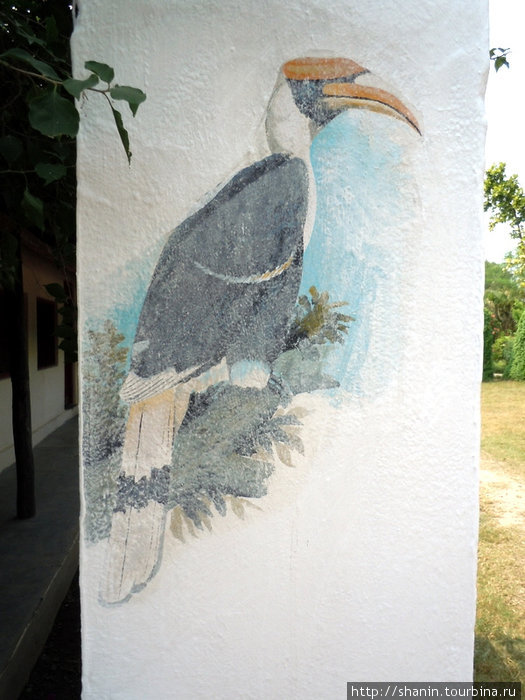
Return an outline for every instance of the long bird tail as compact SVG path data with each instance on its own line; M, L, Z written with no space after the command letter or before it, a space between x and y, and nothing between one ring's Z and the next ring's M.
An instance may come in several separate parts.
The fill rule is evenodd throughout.
M108 604L124 602L133 594L141 590L155 574L160 564L162 553L167 511L165 506L174 439L188 407L189 393L186 387L179 385L154 396L131 405L124 440L121 471L119 479L120 487L117 504L113 517L107 552L106 574L100 594L101 601Z

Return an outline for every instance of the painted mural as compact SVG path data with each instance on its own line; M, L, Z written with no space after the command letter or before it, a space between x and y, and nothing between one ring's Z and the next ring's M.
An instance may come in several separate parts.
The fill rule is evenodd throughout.
M166 531L181 540L201 529L213 527L213 518L231 511L240 517L268 492L268 481L278 465L294 465L294 454L303 452L302 410L294 399L304 393L323 392L337 400L347 391L364 392L361 369L368 354L371 331L367 311L380 289L392 290L383 280L388 252L374 245L374 235L367 236L370 217L378 228L400 217L399 202L402 185L401 146L385 137L381 150L362 125L367 119L378 120L379 133L391 116L417 136L421 129L415 116L396 95L380 86L369 70L347 58L295 58L282 65L265 117L267 151L232 177L202 207L177 226L164 245L146 288L129 295L139 302L107 319L89 319L84 337L86 538L91 542L107 540L107 566L99 597L103 604L120 604L144 589L160 567ZM372 217L363 203L364 194L376 190L381 200ZM335 150L344 155L343 179L336 182L332 173L339 171ZM375 372L378 384L387 379L383 370ZM392 294L389 318L395 317L395 298ZM344 120L344 113L358 114L358 120Z

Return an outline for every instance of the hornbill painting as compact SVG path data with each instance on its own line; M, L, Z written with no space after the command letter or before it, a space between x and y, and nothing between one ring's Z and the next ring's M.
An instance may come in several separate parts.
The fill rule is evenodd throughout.
M271 364L282 351L292 321L302 275L303 253L313 226L315 211L315 185L309 155L312 138L341 111L352 108L380 111L401 120L419 133L417 118L395 95L378 86L379 82L368 70L351 60L343 58L298 58L283 64L267 109L265 125L267 150L257 161L240 171L202 207L173 230L161 254L140 312L132 354L130 371L121 391L121 398L130 405L124 440L121 473L124 483L149 483L155 495L155 482L167 477L175 438L187 411L192 394L202 392L219 381L260 388L267 383ZM108 568L101 599L108 604L122 602L143 588L155 573L160 563L167 512L163 500L152 495L146 503L128 504L114 513L108 549Z

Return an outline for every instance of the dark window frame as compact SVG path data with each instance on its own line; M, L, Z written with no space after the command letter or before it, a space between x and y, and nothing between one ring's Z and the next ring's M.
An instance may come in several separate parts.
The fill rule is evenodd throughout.
M42 370L58 366L58 339L56 333L58 323L57 316L57 306L55 301L41 297L36 297L36 318L37 352L37 369Z
M9 360L6 341L8 320L7 315L7 307L6 294L4 289L0 289L0 336L2 345L3 357L0 355L0 380L6 379L10 379ZM26 328L26 343L28 338L28 296L26 292L24 292L24 321Z
M0 380L10 377L9 369L9 356L7 348L7 305L6 296L4 290L0 288L0 321L1 337L3 338L0 350Z

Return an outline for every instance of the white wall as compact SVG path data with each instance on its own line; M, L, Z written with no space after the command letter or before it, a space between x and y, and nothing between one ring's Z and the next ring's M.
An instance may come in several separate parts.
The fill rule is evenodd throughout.
M161 570L145 590L124 605L110 608L98 604L98 587L104 565L104 543L82 547L82 573L84 698L343 698L346 680L466 681L471 679L475 598L482 283L481 206L484 131L483 96L487 64L487 9L485 0L398 0L263 2L143 0L83 0L72 43L79 78L84 60L101 60L115 67L117 82L142 87L149 97L128 125L134 160L129 168L103 101L93 94L83 104L79 151L79 270L81 325L84 330L125 304L139 277L147 281L167 234L215 187L249 159L280 64L291 58L325 51L357 60L396 87L422 120L423 137L416 139L395 132L409 176L410 217L399 219L399 229L377 232L376 250L382 251L381 279L386 279L371 319L372 339L358 391L346 393L337 406L324 397L306 397L305 458L293 469L281 467L271 479L268 495L244 519L214 517L213 530L183 544L167 535ZM381 318L395 293L396 319L385 333ZM382 383L373 379L387 366Z

